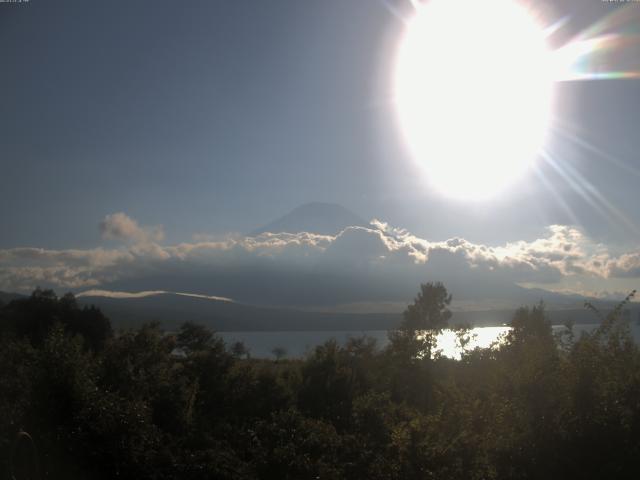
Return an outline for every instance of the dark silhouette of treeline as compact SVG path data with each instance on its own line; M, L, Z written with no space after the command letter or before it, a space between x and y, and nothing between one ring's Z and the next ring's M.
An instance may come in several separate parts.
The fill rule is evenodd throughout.
M575 339L570 328L554 336L542 305L516 310L510 332L496 348L467 351L459 361L441 357L435 349L435 335L448 325L450 296L440 283L422 285L415 302L406 309L401 329L389 333L390 345L380 350L371 338L351 338L343 347L332 340L318 347L304 359L251 359L241 344L228 346L209 329L185 322L176 334L166 334L156 323L114 334L108 320L97 308L80 308L71 294L59 298L51 291L37 290L28 298L11 301L0 309L0 478L103 479L121 478L152 479L604 479L638 478L640 471L640 353L621 314L633 293L593 331ZM459 330L460 343L468 341L469 331Z

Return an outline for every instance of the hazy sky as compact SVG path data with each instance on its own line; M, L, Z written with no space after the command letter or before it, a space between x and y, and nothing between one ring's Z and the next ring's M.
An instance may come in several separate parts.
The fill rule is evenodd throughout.
M456 237L491 246L541 238L550 224L576 226L594 245L603 244L614 254L637 252L639 242L640 158L640 81L636 79L563 83L556 86L554 114L579 137L603 152L599 154L559 135L551 135L549 147L574 176L573 184L547 166L539 166L547 185L532 173L491 202L454 202L431 190L411 158L399 132L389 92L395 52L409 9L409 0L384 0L163 1L107 2L31 0L21 4L0 3L0 43L3 57L0 79L0 218L0 248L88 249L105 244L97 225L106 215L121 211L144 225L163 225L165 245L191 241L193 234L245 233L310 200L340 203L365 218L377 218L433 241ZM557 42L573 36L618 7L598 0L538 3L547 13L550 23L565 17Z

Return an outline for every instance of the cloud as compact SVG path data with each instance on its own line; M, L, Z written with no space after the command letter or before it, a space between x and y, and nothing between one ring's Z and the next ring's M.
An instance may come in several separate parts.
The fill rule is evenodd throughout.
M620 257L610 262L607 266L607 272L610 277L619 278L640 278L640 253L636 252L637 253L630 253L621 255Z
M100 223L100 230L103 238L108 239L131 241L138 243L144 243L161 242L164 238L164 234L162 226L148 227L142 227L134 220L124 213L118 212L106 216Z
M61 289L170 290L209 295L213 294L256 303L312 302L316 299L339 302L393 301L411 296L419 282L442 279L461 298L513 295L521 285L554 285L568 278L606 279L640 277L640 252L613 255L606 247L591 240L578 228L553 224L538 239L493 246L474 243L460 237L431 242L378 220L372 221L369 227L355 226L346 228L337 235L322 235L308 232L296 233L265 233L252 237L237 236L211 237L199 236L197 241L172 245L162 245L162 228L142 226L122 212L105 216L100 225L104 238L121 240L126 243L116 248L98 248L83 250L51 250L32 248L0 249L0 290L28 291L38 285Z
M233 302L232 299L225 297L179 292L172 292L160 290L133 292L127 292L97 289L90 289L76 294L77 297L100 297L118 299L135 299L167 294L172 294L176 295L218 301L229 302Z

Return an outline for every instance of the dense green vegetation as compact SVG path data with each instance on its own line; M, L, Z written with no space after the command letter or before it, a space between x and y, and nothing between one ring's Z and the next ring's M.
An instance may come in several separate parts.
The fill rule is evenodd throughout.
M595 332L574 338L569 327L560 337L553 335L542 305L517 310L513 318L513 328L499 348L467 351L460 362L441 357L433 350L435 333L448 325L450 296L441 284L426 284L406 313L402 329L390 333L390 346L379 350L370 338L351 339L344 347L330 341L316 348L306 359L251 360L242 345L227 346L206 328L186 322L177 334L167 335L155 323L114 335L107 320L97 309L79 308L71 294L58 299L52 292L37 290L30 298L12 301L0 308L0 478L9 478L9 470L37 472L42 478L233 479L475 479L636 478L640 471L640 353L617 309L605 318ZM32 452L17 456L13 441L20 430L30 432L38 451L37 463ZM460 331L462 343L468 333Z

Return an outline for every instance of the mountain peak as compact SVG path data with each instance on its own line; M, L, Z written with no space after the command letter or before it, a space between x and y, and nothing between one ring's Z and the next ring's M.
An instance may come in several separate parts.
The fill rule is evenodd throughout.
M311 202L297 207L287 214L251 232L250 235L254 236L265 232L276 233L294 233L307 232L328 235L335 235L350 226L368 226L367 222L357 215L339 204L319 202Z

